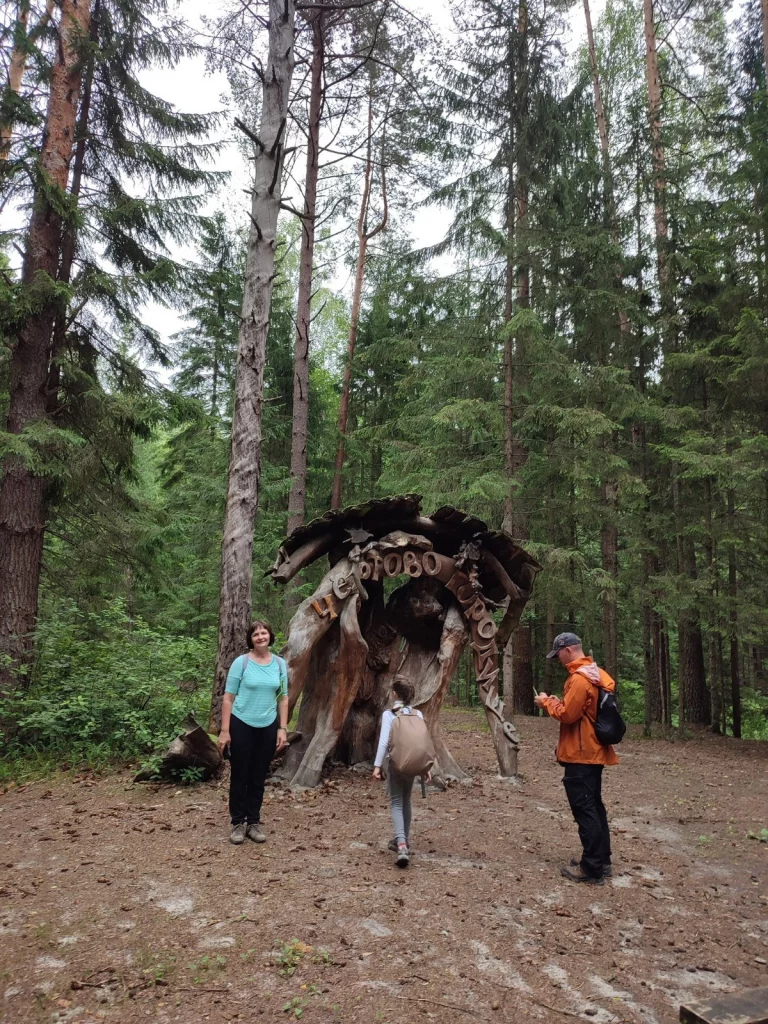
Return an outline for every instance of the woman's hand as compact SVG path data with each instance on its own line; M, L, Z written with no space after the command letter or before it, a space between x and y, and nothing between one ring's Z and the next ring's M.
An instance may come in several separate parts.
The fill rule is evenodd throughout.
M380 781L382 778L381 767L375 767L373 771L372 775L374 779Z
M280 752L288 746L287 729L283 727L278 728L277 738L276 753Z
M220 754L223 754L225 747L231 742L231 738L229 730L222 730L218 733L217 746Z

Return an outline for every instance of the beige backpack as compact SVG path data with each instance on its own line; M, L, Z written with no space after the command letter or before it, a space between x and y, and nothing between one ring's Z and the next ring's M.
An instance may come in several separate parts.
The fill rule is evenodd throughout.
M431 769L436 759L433 743L426 723L422 717L413 712L406 714L401 707L394 712L395 719L391 728L389 743L389 758L390 766L397 774L407 777L425 776Z

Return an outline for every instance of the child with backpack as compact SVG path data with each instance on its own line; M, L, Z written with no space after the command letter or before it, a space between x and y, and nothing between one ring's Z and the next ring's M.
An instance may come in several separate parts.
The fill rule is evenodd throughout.
M431 778L431 768L435 760L435 754L428 728L421 712L411 706L414 696L414 686L402 677L396 677L392 687L393 707L384 711L373 773L374 779L381 780L383 760L388 755L387 790L395 836L388 847L397 853L396 865L405 869L409 863L409 838L412 815L411 798L415 777L420 776L428 783Z

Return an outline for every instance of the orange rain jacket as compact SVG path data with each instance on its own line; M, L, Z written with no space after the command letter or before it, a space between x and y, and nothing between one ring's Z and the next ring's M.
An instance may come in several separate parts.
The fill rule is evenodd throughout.
M560 734L556 755L558 762L611 765L619 764L619 759L613 747L600 744L593 727L597 712L598 686L609 691L615 691L616 682L589 657L574 660L565 666L569 674L565 687L562 701L554 696L549 696L542 705L550 716L560 721Z

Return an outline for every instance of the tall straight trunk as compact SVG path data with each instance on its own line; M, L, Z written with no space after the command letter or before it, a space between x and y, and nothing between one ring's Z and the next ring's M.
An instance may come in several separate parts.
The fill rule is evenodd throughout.
M82 87L82 98L76 128L76 140L69 195L78 203L80 197L87 145L95 68L95 54L91 51L85 70ZM54 326L47 391L47 409L50 416L57 414L60 377L60 366L59 357L64 348L68 321L68 302L64 299L59 303ZM61 249L61 259L59 269L59 282L70 284L77 244L77 224L71 220L64 228ZM89 27L89 41L94 48L98 40L101 0L94 0Z
M46 120L39 164L43 183L37 187L27 236L21 283L34 298L34 311L19 327L12 350L10 372L10 393L7 430L18 435L45 419L52 332L58 305L54 285L58 274L63 227L57 203L50 198L66 192L81 88L80 40L88 33L90 10L88 0L62 0L55 61L51 72ZM17 672L29 658L38 607L38 594L45 525L45 478L16 457L8 457L4 463L0 485L0 657L0 692L12 690L17 681Z
M358 252L345 367L337 428L339 434L331 503L333 508L341 508L343 470L345 458L345 440L347 431L352 371L359 323L368 247L370 241L388 226L388 209L385 170L382 153L381 173L383 208L382 220L370 231L367 224L370 206L374 167L373 152L373 96L369 92L367 149L363 191L357 229L358 239Z
M515 201L516 210L515 243L517 258L516 303L518 309L530 308L530 260L528 231L529 209L529 193L528 170L530 156L526 149L528 142L526 128L528 97L528 19L527 0L521 0L518 21L519 45L518 77L516 90L517 110L517 127ZM532 714L534 710L532 659L533 646L530 624L521 624L512 636L513 654L512 706L516 713ZM518 413L521 405L520 398L528 380L524 339L518 335L515 339L513 365L513 399L516 390ZM512 476L517 477L527 461L527 450L519 437L513 437L512 464ZM529 526L527 514L518 506L514 511L513 532L517 540L526 541L529 537Z
M53 0L47 0L46 10L37 25L29 33L30 0L19 0L14 31L14 43L8 67L7 85L8 103L10 108L11 97L19 97L27 65L29 48L45 29L52 15L54 6ZM12 107L0 124L0 165L9 159L13 135L14 119Z
M234 658L244 649L251 612L253 530L259 503L264 371L274 276L278 217L281 205L282 179L289 96L294 64L295 0L269 0L269 54L263 81L261 125L256 145L250 229L246 258L241 328L239 334L226 510L223 530L218 645L211 713L213 723L218 727L227 672Z
M735 497L733 489L727 491L727 511L730 539L728 559L729 630L731 697L733 733L734 737L741 738L742 730L741 687L739 655L738 622L737 600L738 596L737 556L734 542L735 534Z
M512 483L514 475L514 391L513 340L509 325L512 318L515 289L515 233L516 213L515 190L515 159L514 148L517 131L515 112L515 54L514 37L509 40L507 59L508 63L508 108L509 114L508 133L507 188L505 217L506 229L505 305L504 370L504 468L507 484L504 501L503 529L510 533L513 529L513 514ZM514 665L514 637L510 637L504 647L502 659L501 694L512 693Z
M712 481L708 478L705 482L705 497L707 521L707 530L704 547L709 585L708 648L710 695L710 718L711 728L714 733L720 734L722 727L722 639L720 630L719 593L715 538L713 528L713 508Z
M611 579L611 586L607 588L603 600L603 640L605 667L610 675L618 680L618 611L616 587L618 576L618 530L617 521L618 485L615 480L608 479L601 484L600 497L602 525L601 536L602 569ZM620 244L618 218L614 196L607 125L601 87L589 0L583 0L596 115L602 157L605 194L606 216L610 224L613 243L618 248ZM620 309L617 315L621 334L628 334L630 330L629 320L624 310ZM617 271L617 284L621 290L622 274L620 267Z
M309 400L309 354L316 210L319 169L319 147L321 115L323 103L323 71L325 52L324 39L323 10L312 12L311 21L313 44L308 129L304 211L300 258L296 328L294 347L294 375L289 504L287 534L304 524L306 509L306 491Z
M658 279L663 317L669 315L672 296L672 281L668 250L669 231L666 204L667 187L665 150L662 134L662 93L655 33L653 0L644 0L644 28L646 48L646 63L654 186L654 221L656 244Z
M603 524L601 532L601 545L602 567L612 581L610 589L603 598L603 645L605 670L617 681L619 673L618 660L618 618L616 584L618 577L618 531L615 518L616 513L618 486L613 480L602 483L600 494L603 513Z
M766 77L766 88L768 91L768 0L761 0L762 27L763 49L764 61Z

